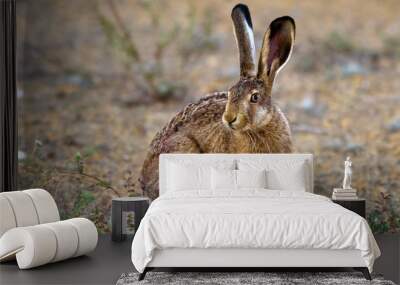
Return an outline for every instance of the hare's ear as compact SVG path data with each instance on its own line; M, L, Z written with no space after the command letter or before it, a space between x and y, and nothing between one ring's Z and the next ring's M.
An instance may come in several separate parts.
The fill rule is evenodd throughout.
M239 51L240 61L240 76L244 77L255 76L255 48L253 31L251 18L249 10L247 6L243 4L237 4L232 10L231 16L233 21L235 35Z
M257 77L267 82L272 83L276 75L283 66L285 65L289 58L292 51L295 37L295 24L294 19L288 16L283 16L272 21L264 36L259 62Z

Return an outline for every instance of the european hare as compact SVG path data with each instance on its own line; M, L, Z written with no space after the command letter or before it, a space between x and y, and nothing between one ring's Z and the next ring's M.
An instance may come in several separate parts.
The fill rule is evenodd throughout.
M240 57L240 80L226 92L217 92L202 98L196 103L190 104L172 118L168 124L160 131L156 135L151 144L142 168L140 181L143 192L154 200L158 195L158 168L159 154L164 153L286 153L292 152L291 132L286 118L279 108L272 102L271 91L275 76L288 60L292 51L295 35L295 22L291 17L286 16L275 19L270 25L264 36L257 73L256 69L255 46L250 13L246 5L238 4L233 9L231 14Z

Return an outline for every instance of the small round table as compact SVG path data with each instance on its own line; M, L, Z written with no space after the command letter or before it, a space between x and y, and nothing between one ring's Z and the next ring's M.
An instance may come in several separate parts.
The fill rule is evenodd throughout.
M150 199L146 197L121 197L117 198L112 198L112 241L122 241L128 238L133 238L134 235L139 226L140 222L144 216L150 204Z

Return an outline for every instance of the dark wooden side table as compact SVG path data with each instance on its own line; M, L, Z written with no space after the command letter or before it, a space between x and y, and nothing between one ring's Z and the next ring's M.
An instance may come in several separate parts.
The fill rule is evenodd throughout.
M112 241L122 241L128 238L133 237L138 228L140 223L146 212L150 204L150 199L146 197L121 197L112 199Z
M347 209L356 213L362 217L365 218L366 216L366 201L365 199L357 198L359 199L349 200L340 200L332 199L333 202L338 204Z

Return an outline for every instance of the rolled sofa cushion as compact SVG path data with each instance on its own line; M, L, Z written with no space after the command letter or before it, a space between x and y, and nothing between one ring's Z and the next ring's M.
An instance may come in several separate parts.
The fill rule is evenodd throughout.
M49 228L53 236L54 233L57 246L55 254L52 258L51 262L55 262L73 257L77 251L79 242L78 232L75 229L71 228L71 224L65 222L57 222L45 224L42 226Z
M16 227L16 220L10 203L8 199L1 195L3 193L0 193L0 237L6 232L11 229Z
M51 262L57 249L57 243L53 233L50 229L41 225L37 225L35 226L14 228L6 232L0 239L0 261L10 260L16 257L18 265L20 269L26 269L45 264Z
M39 266L47 263L54 262L82 255L94 250L97 244L98 238L97 230L94 224L90 220L83 218L75 218L68 220L25 227L18 227L7 231L0 239L0 261L9 260L15 256L20 269L26 269Z
M4 192L0 193L0 237L7 231L15 227L22 227L58 221L60 220L58 209L52 196L46 190L40 189L29 189L31 190Z
M45 190L41 189L30 189L22 191L22 192L29 195L33 202L38 218L40 224L55 222L60 220L60 218L57 206L53 198L50 193Z
M83 218L74 218L65 221L68 222L74 227L78 234L78 246L76 251L73 257L76 257L87 253L93 251L96 247L98 240L98 234L97 229L93 222L87 219Z
M14 218L16 222L17 227L22 227L35 225L39 223L38 216L36 212L35 206L30 196L22 191L15 191L11 192L5 192L1 193L2 197L6 198L10 204L12 209Z

